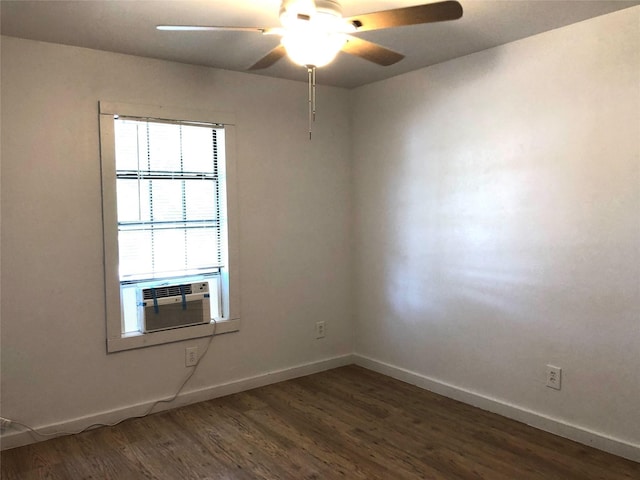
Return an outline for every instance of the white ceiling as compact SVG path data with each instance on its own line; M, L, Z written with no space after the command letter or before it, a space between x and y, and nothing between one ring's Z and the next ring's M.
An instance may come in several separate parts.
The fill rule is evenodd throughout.
M60 1L0 0L1 33L5 35L226 69L243 71L278 44L278 37L246 32L162 32L155 29L156 24L194 24L268 27L279 25L278 14L281 0L156 0ZM459 0L465 12L461 20L362 33L362 37L404 54L406 58L394 66L382 67L346 54L340 54L334 63L318 70L318 83L351 88L513 41L542 32L639 4L640 0L585 0ZM342 0L343 14L348 16L430 2L424 0ZM289 79L306 80L306 70L283 58L272 67L254 73Z

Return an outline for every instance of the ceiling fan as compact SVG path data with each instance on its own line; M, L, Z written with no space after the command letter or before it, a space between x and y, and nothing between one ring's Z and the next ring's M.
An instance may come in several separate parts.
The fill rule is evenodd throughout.
M454 0L450 0L363 14L344 18L340 4L337 0L282 0L279 16L282 27L201 26L197 25L157 25L157 30L184 31L239 31L260 33L264 35L277 35L281 37L281 43L252 65L248 70L255 70L268 68L287 55L295 63L307 68L309 80L310 123L315 117L315 69L329 64L340 51L359 57L382 66L388 66L396 63L403 59L404 55L354 35L361 32L458 19L464 14L460 3Z

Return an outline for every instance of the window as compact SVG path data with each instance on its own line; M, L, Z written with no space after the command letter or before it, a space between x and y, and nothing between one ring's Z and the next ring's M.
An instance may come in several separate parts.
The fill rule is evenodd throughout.
M233 127L227 115L152 107L100 102L100 119L105 249L105 273L108 352L210 335L215 327L207 323L143 334L138 323L138 295L140 290L166 284L205 282L209 284L211 316L216 322L216 333L238 330L237 299L237 250L234 246L233 171L232 150Z
M183 283L192 280L207 280L210 284L212 318L219 318L221 300L218 295L218 280L223 264L223 252L221 210L224 210L223 199L224 188L221 165L224 160L224 126L119 117L114 119L115 155L119 265L119 275L124 318L123 333L139 331L136 304L136 292L141 287L159 282Z

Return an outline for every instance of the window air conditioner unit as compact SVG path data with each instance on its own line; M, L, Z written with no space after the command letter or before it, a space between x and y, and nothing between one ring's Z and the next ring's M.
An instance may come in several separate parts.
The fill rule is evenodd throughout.
M146 333L194 325L210 323L210 299L208 282L168 285L161 285L154 287L141 288L137 290L138 322L140 332Z

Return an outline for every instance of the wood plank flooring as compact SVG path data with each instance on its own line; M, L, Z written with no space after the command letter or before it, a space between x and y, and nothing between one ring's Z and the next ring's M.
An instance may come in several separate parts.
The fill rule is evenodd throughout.
M364 479L368 480L433 479L547 480L640 479L640 464L581 445L432 393L356 366L349 366L125 422L115 427L103 428L2 452L0 471L2 480L61 479L175 480L192 479L224 480L283 479Z

